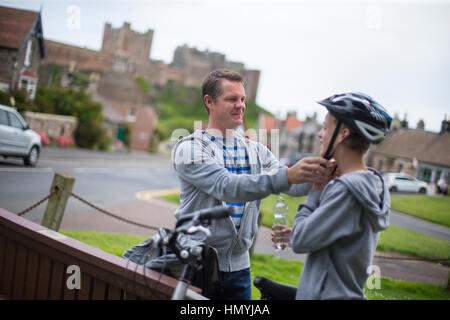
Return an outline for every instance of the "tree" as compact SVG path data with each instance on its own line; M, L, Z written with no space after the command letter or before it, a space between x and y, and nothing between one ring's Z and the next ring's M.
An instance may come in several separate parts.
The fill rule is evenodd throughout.
M92 100L91 96L83 90L77 90L70 88L53 88L40 86L37 91L32 111L64 115L75 116L78 120L78 125L74 133L76 145L83 148L95 149L99 149L103 150L108 148L111 140L106 131L102 127L102 123L104 119L101 104Z

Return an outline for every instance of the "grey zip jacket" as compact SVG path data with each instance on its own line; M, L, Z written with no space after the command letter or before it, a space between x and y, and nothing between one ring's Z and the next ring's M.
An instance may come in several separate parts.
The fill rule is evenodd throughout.
M380 232L388 227L390 212L390 195L381 176L374 169L368 171L357 171L346 174L330 182L322 192L312 190L309 194L307 199L300 207L295 219L290 239L293 250L297 253L308 253L299 281L296 299L366 299L364 292L364 285L368 278L368 268L371 264Z
M177 220L184 215L197 210L222 205L226 202L246 202L239 231L237 231L231 218L213 220L210 227L212 235L205 241L217 250L220 271L230 272L242 270L250 267L249 250L258 230L258 217L261 201L266 196L283 192L293 195L306 195L311 188L311 184L295 184L291 187L286 179L286 166L280 166L276 157L262 144L246 138L239 135L240 140L245 141L245 147L249 156L250 174L237 174L231 173L225 168L222 153L222 148L213 142L205 139L200 130L196 130L194 133L181 139L174 147L172 151L172 162L180 181L180 206L175 213ZM205 240L202 235L193 235L196 239Z

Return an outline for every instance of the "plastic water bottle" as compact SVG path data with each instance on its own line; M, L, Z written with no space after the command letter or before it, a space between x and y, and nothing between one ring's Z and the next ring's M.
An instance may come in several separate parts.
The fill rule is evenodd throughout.
M284 200L284 198L280 195L278 198L273 210L274 218L273 227L285 226L289 227L288 214L288 207ZM274 228L274 244L276 250L282 250L284 245L286 249L288 246L288 242L283 241L279 238L281 229Z

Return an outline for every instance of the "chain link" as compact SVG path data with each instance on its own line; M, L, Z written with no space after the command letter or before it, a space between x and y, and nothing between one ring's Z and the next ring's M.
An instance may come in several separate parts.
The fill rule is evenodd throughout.
M149 229L158 231L157 227L147 225L132 221L116 215L103 209L98 207L92 203L84 199L77 195L72 192L71 195L80 201L103 213L107 215L120 220L131 224Z
M58 187L55 186L53 190L51 191L49 195L48 195L31 206L26 209L22 211L17 214L19 216L21 216L28 212L32 210L47 200L58 192Z

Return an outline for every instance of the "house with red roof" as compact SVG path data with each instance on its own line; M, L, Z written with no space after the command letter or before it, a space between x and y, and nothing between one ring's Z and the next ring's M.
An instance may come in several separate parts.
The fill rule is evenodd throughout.
M35 95L39 78L38 73L40 62L45 56L45 49L41 16L40 12L25 10L0 6L0 89L7 91L24 88L28 93L29 97L33 100Z

